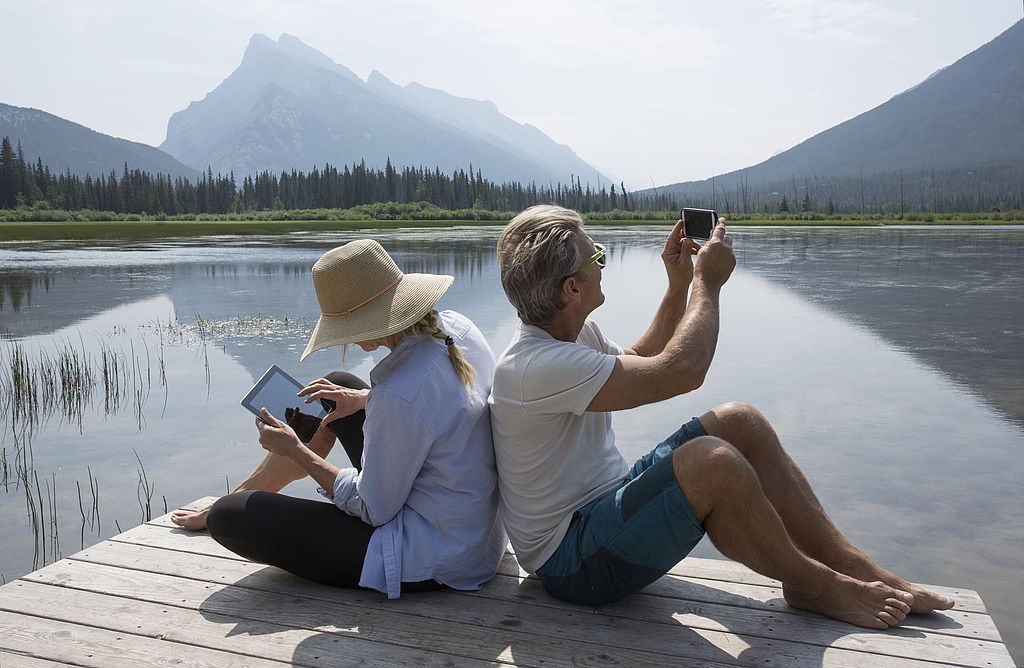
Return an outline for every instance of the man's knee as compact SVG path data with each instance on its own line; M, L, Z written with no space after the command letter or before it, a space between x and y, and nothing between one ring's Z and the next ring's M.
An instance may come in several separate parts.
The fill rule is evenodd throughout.
M717 406L701 418L708 432L719 436L727 440L746 456L753 454L752 449L771 441L765 437L775 433L765 416L751 404L744 402L729 402Z
M691 440L676 449L673 455L673 466L678 481L684 474L686 477L727 475L738 467L746 466L746 461L742 454L730 443L724 439L712 436L703 436Z
M673 453L673 468L677 482L687 499L698 520L702 523L724 493L727 496L734 485L749 477L757 478L744 455L728 441L712 436L704 436L687 442Z
M328 381L335 385L352 389L369 389L369 385L364 380L352 373L344 371L334 371L327 374L325 377Z
M747 425L751 427L759 426L767 423L767 420L759 410L749 403L738 401L734 401L725 403L715 407L713 411L720 420L739 425Z

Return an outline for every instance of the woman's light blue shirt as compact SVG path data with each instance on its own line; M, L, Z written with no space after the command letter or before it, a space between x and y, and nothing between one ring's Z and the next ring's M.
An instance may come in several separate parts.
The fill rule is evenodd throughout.
M455 589L477 590L494 576L507 539L497 516L498 495L496 470L487 400L494 368L494 355L478 328L470 320L452 310L440 313L440 327L453 338L476 373L475 389L469 391L457 378L443 342L432 337L408 336L370 372L371 388L366 403L362 473L353 468L341 469L333 485L333 502L342 510L378 528L370 540L359 585L387 593L389 598L398 598L402 583L434 579Z

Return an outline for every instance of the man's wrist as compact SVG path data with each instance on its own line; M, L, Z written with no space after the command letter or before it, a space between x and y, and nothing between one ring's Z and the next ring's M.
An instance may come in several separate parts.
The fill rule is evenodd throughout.
M719 296L722 286L709 281L697 274L694 278L693 287L695 292L703 293L711 297L716 298Z
M690 277L688 278L670 279L668 285L666 292L666 296L672 298L687 294L688 291L693 279Z

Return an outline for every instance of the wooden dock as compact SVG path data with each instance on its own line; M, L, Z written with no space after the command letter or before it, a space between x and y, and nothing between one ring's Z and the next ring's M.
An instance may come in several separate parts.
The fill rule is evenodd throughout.
M248 562L225 550L204 533L189 533L172 526L167 514L0 587L0 667L59 665L120 666L161 665L216 667L398 665L470 666L488 664L544 666L723 665L884 667L889 666L1014 666L980 597L974 591L933 587L956 598L956 609L947 613L911 617L900 627L883 632L864 630L786 607L779 584L729 561L688 558L642 593L604 608L575 607L553 599L507 555L495 579L476 594L447 591L413 594L392 602L376 592L332 588L310 583L273 568Z

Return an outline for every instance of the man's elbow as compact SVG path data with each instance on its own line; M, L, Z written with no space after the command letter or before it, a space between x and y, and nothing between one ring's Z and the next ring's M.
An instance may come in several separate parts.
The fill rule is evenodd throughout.
M697 390L702 386L705 379L705 373L693 372L692 373L683 375L680 385L680 394L688 393Z
M699 389L703 384L705 380L707 369L703 367L696 366L692 364L681 364L677 371L676 384L679 394L685 394Z

